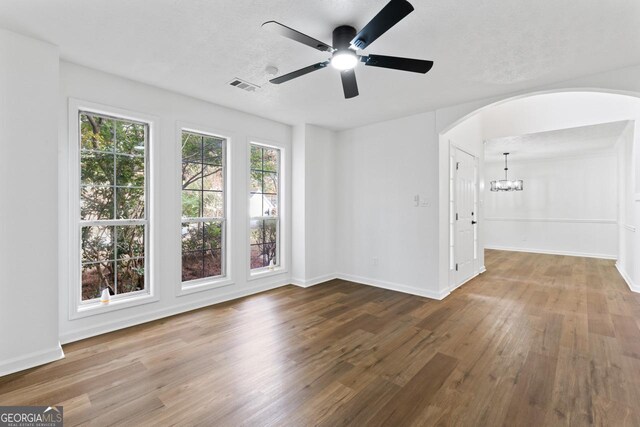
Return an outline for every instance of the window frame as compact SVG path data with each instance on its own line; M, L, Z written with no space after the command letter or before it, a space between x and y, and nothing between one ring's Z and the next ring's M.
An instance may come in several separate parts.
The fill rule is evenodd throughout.
M155 193L158 159L156 146L159 140L157 136L158 118L153 116L106 105L69 98L69 150L68 154L69 186L69 257L68 261L69 281L69 316L70 320L153 302L159 301L158 288L155 283L155 278L157 243L157 223L156 225L157 199ZM136 291L112 297L110 304L103 304L97 299L82 301L82 270L81 227L90 225L91 221L81 221L81 161L80 116L83 112L115 119L141 123L147 125L147 134L145 140L145 219L132 221L137 224L142 221L145 225L145 290ZM113 219L113 226L127 225L130 221Z
M247 189L246 198L247 204L246 213L247 217L246 226L247 234L246 243L247 247L245 259L247 263L248 280L254 280L275 275L283 274L287 272L285 254L286 252L282 242L285 242L286 198L285 168L286 150L283 146L274 142L255 138L249 138L247 142L247 165L246 169ZM251 146L257 146L263 148L278 150L278 166L277 170L278 182L277 198L278 202L277 216L271 216L251 217L251 211L250 200L252 196L251 185ZM254 220L264 220L266 219L277 219L277 224L276 247L277 253L276 258L278 262L272 270L268 266L251 269L251 222Z
M177 240L176 247L177 255L175 264L177 273L175 295L182 296L227 286L233 285L231 264L232 235L232 219L231 174L232 170L231 161L231 155L232 133L205 125L190 123L183 121L176 121L176 168L176 216L177 220L176 231ZM223 178L224 182L223 195L224 212L222 220L223 228L222 253L222 275L196 279L184 282L182 280L182 249L181 234L183 221L182 212L182 132L189 132L205 136L224 139L223 150ZM188 222L207 222L201 218Z

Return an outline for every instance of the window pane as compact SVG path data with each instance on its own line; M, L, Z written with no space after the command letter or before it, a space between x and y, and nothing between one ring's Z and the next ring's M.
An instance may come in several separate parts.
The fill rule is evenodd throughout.
M116 213L117 219L143 219L145 215L144 208L144 188L117 188L116 191L117 196L116 209Z
M202 138L201 136L186 132L182 132L182 158L183 162L193 162L202 163Z
M251 220L250 231L250 245L261 244L264 242L264 220Z
M136 258L132 259L122 260L116 262L117 274L116 295L126 293L143 290L145 286L144 275L144 269L145 265L144 258Z
M196 190L202 188L202 169L203 167L201 163L182 163L182 189L192 189Z
M272 261L273 265L277 265L276 254L277 256L277 246L276 242L271 242L273 243L265 243L263 246L263 250L265 258L265 266L269 266Z
M81 148L87 150L95 150L112 152L114 148L114 143L113 139L114 135L114 121L115 120L83 113L80 117Z
M81 190L81 220L104 220L113 219L114 211L114 193L112 187L83 187Z
M90 113L81 112L80 117L80 174L81 178L80 199L80 220L93 222L85 227L81 221L81 294L83 300L99 298L103 289L108 289L111 295L145 289L144 269L145 261L145 224L135 225L103 225L100 221L131 220L145 220L146 152L147 125L122 119L114 119Z
M145 248L144 244L145 238L145 227L142 225L138 225L134 226L116 226L116 238L117 258L120 259L145 257Z
M249 206L251 220L250 224L251 268L263 268L272 264L277 265L277 257L278 249L277 244L279 229L279 200L278 196L279 186L280 150L273 148L267 148L251 144L251 160L250 183L251 190ZM257 220L265 217L277 217L269 220Z
M222 218L224 214L224 207L223 192L203 192L203 211L202 215L206 218Z
M275 173L264 172L264 180L263 193L278 194L278 175Z
M225 139L204 135L200 135L183 131L182 140L183 145L182 156L182 180L183 185L182 196L182 208L183 218L203 219L208 218L224 218L225 213L224 198L225 185L224 180L225 166L224 159ZM203 222L184 222L182 226L182 280L186 281L222 275L222 256L224 248L224 221Z
M250 197L250 217L258 217L262 216L262 197L264 197L260 194L252 194Z
M278 215L278 195L263 195L263 216L274 216Z
M183 218L197 218L201 216L201 202L202 192L196 191L182 190L182 214Z
M113 185L114 175L114 155L109 153L103 153L81 152L81 183L84 185Z
M114 227L110 226L93 226L91 227L82 227L81 232L81 240L82 262L92 262L113 260L115 258L113 232Z
M278 172L278 151L274 149L269 149L263 148L263 170L266 171Z
M203 273L204 277L209 277L220 276L222 273L222 263L221 252L218 248L217 250L208 250L203 253L204 263L204 271Z
M254 145L252 145L251 148L251 156L250 154L251 160L251 169L262 170L262 148Z
M145 175L145 161L144 157L125 155L115 155L116 163L116 185L124 187L144 187Z
M203 234L203 223L182 223L182 253L200 250L204 249Z
M263 252L263 245L251 245L251 256L250 263L252 269L265 267L268 266L268 263L265 263L265 258Z
M204 229L204 250L213 249L220 249L222 246L222 240L223 236L222 223L218 222L203 223Z
M222 166L204 165L203 176L204 177L202 189L207 190L223 191L224 187L224 182L223 175Z
M203 136L203 163L215 165L223 165L223 140L218 138Z
M250 191L254 193L262 193L262 172L258 171L253 171L252 169L250 178L251 180L251 189Z
M274 244L277 240L277 224L278 220L264 220L264 242L269 243L273 242Z
M204 277L203 251L198 251L196 252L188 252L182 254L182 282L199 279Z
M81 293L83 301L90 299L99 298L103 289L109 289L111 295L115 294L114 267L114 262L110 261L101 263L85 264L82 265L82 289Z
M145 147L145 125L140 123L136 123L116 120L115 124L116 128L116 152L135 155L143 155Z

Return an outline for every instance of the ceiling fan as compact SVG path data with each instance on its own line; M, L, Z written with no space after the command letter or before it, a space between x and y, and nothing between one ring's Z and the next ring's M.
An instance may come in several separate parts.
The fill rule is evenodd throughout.
M358 32L353 27L345 25L335 28L332 35L333 41L333 46L328 45L307 35L275 21L264 22L261 27L323 52L327 52L332 54L330 59L300 69L284 75L271 79L271 83L280 84L320 69L326 68L330 64L340 71L345 99L352 98L359 95L354 69L360 60L367 66L372 66L426 74L433 66L433 61L378 55L359 55L356 50L364 50L379 37L399 22L415 9L407 0L391 0L367 25Z

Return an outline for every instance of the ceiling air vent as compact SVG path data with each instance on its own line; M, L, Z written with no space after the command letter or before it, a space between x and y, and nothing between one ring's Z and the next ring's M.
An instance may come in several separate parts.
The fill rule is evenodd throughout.
M235 78L229 82L229 85L233 86L248 92L254 92L260 87L256 85L240 79L239 78Z

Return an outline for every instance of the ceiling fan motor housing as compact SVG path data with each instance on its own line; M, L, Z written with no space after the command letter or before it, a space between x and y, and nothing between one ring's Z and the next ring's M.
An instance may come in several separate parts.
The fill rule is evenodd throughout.
M349 48L351 40L355 37L357 33L355 28L350 26L344 25L335 28L332 35L333 41L333 47L338 50L344 50Z

